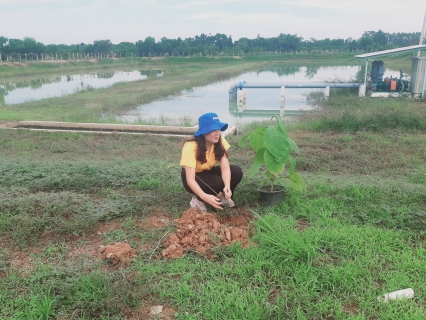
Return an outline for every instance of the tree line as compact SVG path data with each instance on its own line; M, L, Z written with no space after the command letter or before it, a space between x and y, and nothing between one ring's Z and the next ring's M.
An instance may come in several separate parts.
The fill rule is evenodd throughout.
M259 35L253 39L244 37L234 41L231 36L219 33L215 35L207 34L196 35L195 37L171 39L164 37L158 41L153 37L149 36L134 43L130 42L122 42L114 45L110 40L97 40L90 44L83 43L70 45L60 44L52 44L46 45L29 36L22 39L14 39L0 36L0 54L3 61L8 57L15 59L24 55L28 59L33 59L42 55L70 57L76 55L82 57L100 57L113 56L120 57L162 55L188 55L194 53L202 55L235 54L246 54L258 52L284 52L300 50L312 51L313 50L372 51L384 50L404 46L419 44L420 32L404 33L388 33L380 31L367 31L358 39L333 39L327 38L319 40L312 38L307 40L294 34L287 34L281 33L277 37L265 38Z

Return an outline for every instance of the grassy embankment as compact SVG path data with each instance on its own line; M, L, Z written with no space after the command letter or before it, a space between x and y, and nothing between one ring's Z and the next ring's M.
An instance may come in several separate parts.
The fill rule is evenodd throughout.
M426 240L426 109L424 100L396 99L380 100L333 93L321 112L302 117L300 122L289 126L290 135L302 150L298 160L298 170L305 178L307 190L301 193L289 191L284 202L272 208L259 207L255 188L260 178L244 179L236 194L236 201L241 208L254 211L258 216L252 238L256 245L244 250L237 246L215 249L218 259L210 260L190 252L179 260L161 259L161 242L173 229L173 225L147 230L139 222L151 214L179 217L188 206L189 196L180 184L178 164L182 139L175 138L119 135L106 136L76 133L50 133L2 130L0 137L0 249L0 317L6 319L47 318L84 319L119 319L146 306L165 305L174 310L176 319L423 319L426 312L426 268L424 262ZM116 241L127 241L138 250L138 256L129 268L116 270L93 258L98 244L107 244ZM246 173L253 155L249 150L237 147L238 137L231 137L231 162L241 165ZM407 301L377 302L377 295L408 287L414 288L415 298Z

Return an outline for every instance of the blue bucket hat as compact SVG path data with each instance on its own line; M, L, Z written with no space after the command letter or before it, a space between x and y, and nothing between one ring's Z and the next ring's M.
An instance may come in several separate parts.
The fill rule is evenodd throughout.
M198 123L199 125L199 129L195 132L194 136L199 136L203 134L206 134L210 132L215 130L219 130L223 131L227 129L228 128L228 124L219 121L219 116L215 113L205 113L199 117Z

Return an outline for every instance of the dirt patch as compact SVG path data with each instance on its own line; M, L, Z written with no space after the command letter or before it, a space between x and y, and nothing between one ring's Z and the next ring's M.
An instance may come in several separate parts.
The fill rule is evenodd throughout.
M99 59L93 58L91 59L85 59L65 60L56 59L54 60L31 60L23 62L23 61L17 62L19 61L11 62L3 62L3 65L7 65L11 67L26 67L30 65L39 64L60 64L65 65L70 64L71 61L72 63L79 62L84 62L97 63Z
M31 61L31 63L35 63L48 64L69 64L69 61L61 60L39 60L35 61ZM82 61L80 60L72 60L75 61Z
M107 223L103 223L97 226L96 230L96 234L101 235L115 230L119 230L121 227L121 222L111 222Z
M159 215L152 215L148 217L145 219L137 221L137 226L144 230L150 230L158 228L163 228L167 226L172 221L171 217L161 214Z
M100 251L102 255L103 259L109 260L113 265L117 266L124 267L128 265L132 262L133 258L137 256L137 251L131 247L128 243L117 242L117 243L112 244L105 246L101 246Z
M204 213L197 208L191 208L184 212L182 217L175 220L177 227L176 232L170 235L164 244L166 248L162 253L163 257L172 259L181 257L186 250L194 250L201 254L206 254L213 259L216 256L210 250L219 246L226 246L232 243L240 243L245 249L251 245L248 239L249 232L248 223L250 221L248 215L235 217L224 217L218 218L216 214L208 213Z
M358 314L359 310L359 308L358 304L354 303L343 304L342 307L344 312L351 315L355 315Z
M307 220L296 220L297 224L297 228L300 233L301 233L306 229L310 227L310 222Z
M268 301L271 303L276 303L278 297L282 295L282 288L276 288L271 290L270 291L268 297Z
M9 262L10 263L10 267L11 269L22 270L29 270L33 267L34 261L34 259L30 256L35 254L39 254L43 251L42 250L41 248L35 248L34 250L16 251L11 254L11 258Z
M93 264L100 258L99 253L106 246L103 246L104 242L104 234L121 228L121 223L117 222L109 222L98 225L95 231L89 234L85 235L84 240L80 244L81 237L77 237L73 240L68 242L67 245L69 251L67 255L66 259L70 261L85 260L89 263ZM118 266L122 265L119 262L117 265ZM102 254L101 258L103 258Z
M0 121L0 128L11 129L17 126L20 123L17 121Z
M0 245L0 249L4 248L8 252L6 261L9 268L26 272L31 270L38 259L57 259L70 262L81 262L84 267L90 270L99 259L104 259L111 262L104 266L107 270L127 267L138 253L157 249L159 245L158 241L138 243L137 248L131 248L128 243L117 243L106 245L104 237L108 232L121 229L122 223L117 221L106 222L98 225L95 229L84 235L61 235L60 240L56 232L46 232L40 237L40 241L34 246L30 246L25 249ZM200 210L191 209L184 213L180 219L173 220L171 215L164 213L155 214L136 221L136 225L145 232L158 228L164 228L174 222L178 225L176 232L167 239L167 247L163 252L163 256L170 258L177 258L183 255L186 250L194 250L211 258L215 257L211 249L215 247L237 242L241 243L245 248L251 244L248 239L249 233L249 223L253 218L252 214L242 208L232 209L233 216L229 215L203 214ZM65 255L61 257L46 253L42 250L50 247L64 248ZM1 243L5 244L10 243L11 239L3 237Z
M5 65L12 67L25 67L29 64L26 63L20 62L7 62L2 64Z
M332 251L328 248L326 248L325 251L326 254L324 254L314 258L312 262L312 265L315 267L319 268L325 265L331 264L335 266L339 265L340 259L334 255Z
M28 271L34 267L35 258L33 256L38 256L43 253L43 249L52 246L65 246L67 253L63 258L66 261L84 261L84 263L89 269L100 259L106 259L102 249L106 250L104 235L109 232L121 229L122 222L113 221L100 224L92 231L83 235L77 236L71 234L58 236L55 232L50 231L43 233L40 237L40 241L34 246L30 246L24 249L17 247L11 247L6 245L12 241L9 237L0 237L0 249L8 250L7 259L8 268L17 270ZM149 216L136 222L139 228L148 231L158 228L162 228L168 225L172 220L171 216L163 214ZM129 257L119 255L119 256L114 255L115 259L107 259L112 261L107 269L114 269L127 266ZM158 243L139 243L137 251L146 251L151 250L153 246L159 244ZM110 252L108 248L108 253L114 253L114 249Z

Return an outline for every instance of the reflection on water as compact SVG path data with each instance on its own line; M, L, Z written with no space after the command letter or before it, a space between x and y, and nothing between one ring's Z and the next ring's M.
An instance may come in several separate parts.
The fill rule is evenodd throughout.
M113 77L115 73L116 72L106 72L102 73L98 73L96 74L98 79L108 79Z
M299 73L304 72L305 76L305 79L312 79L317 73L319 69L324 67L317 65L319 66L310 66L304 67L300 66L296 67L295 66L287 67L275 67L264 69L259 70L257 73L261 73L267 71L273 72L277 74L279 77L290 76L295 75Z
M302 67L298 66L283 67L279 66L281 67L272 67L264 69L261 69L256 72L258 74L265 72L270 72L275 73L280 77L294 75L300 71Z
M115 71L101 72L93 74L54 76L30 80L24 80L12 82L4 82L0 83L0 105L10 105L54 97L58 97L73 93L78 91L109 87L116 83L122 82L144 80L151 76L162 76L164 71L158 70L138 70L134 71Z
M313 77L317 74L319 67L313 67L311 66L306 68L306 78L310 79L315 78Z

